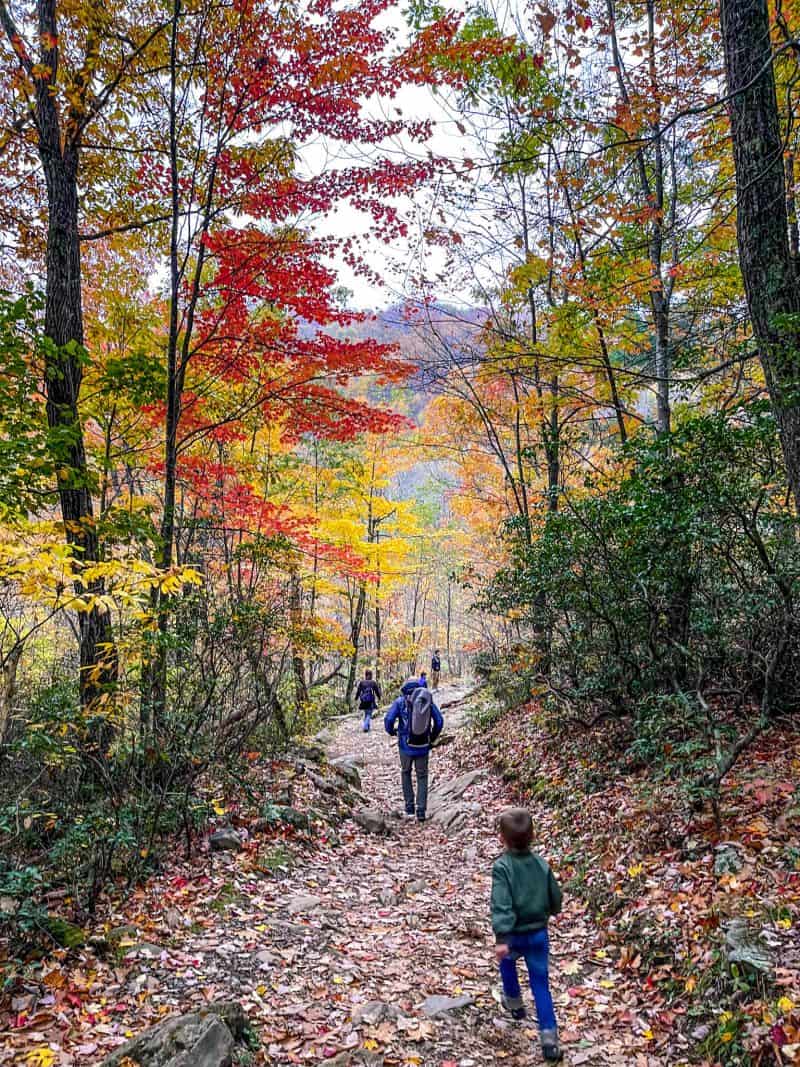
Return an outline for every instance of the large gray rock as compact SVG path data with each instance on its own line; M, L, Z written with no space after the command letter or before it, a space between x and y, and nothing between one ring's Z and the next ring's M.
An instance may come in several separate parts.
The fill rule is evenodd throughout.
M354 819L363 829L370 833L377 834L385 834L389 832L389 827L387 823L385 815L378 809L374 808L365 808L354 813Z
M466 995L458 997L431 996L426 999L421 1006L422 1012L429 1018L435 1018L442 1015L468 1007L475 1003L474 998Z
M278 825L289 825L301 830L308 830L311 825L311 814L288 805L277 805L269 804L263 810L262 817L256 820L251 827L252 831L256 833L268 833Z
M243 838L237 831L231 828L223 828L216 831L209 836L209 846L212 851L240 851L243 847Z
M476 802L465 802L464 801L437 808L431 818L449 835L455 835L466 823L470 817L480 814L483 806Z
M714 873L718 877L728 874L735 874L739 872L745 864L738 846L732 842L723 842L715 847Z
M735 965L740 969L754 974L771 975L773 971L773 962L770 952L759 936L750 931L744 919L732 919L725 928L725 957L729 965Z
M338 766L342 764L351 764L359 768L364 768L367 764L366 757L360 753L352 752L330 759L329 762L332 766Z
M102 1067L120 1067L127 1059L140 1067L231 1067L235 1044L244 1037L246 1022L240 1005L225 1002L185 1015L168 1018L134 1038L110 1054L102 1063Z
M344 756L330 761L330 765L335 771L339 775L351 786L357 789L361 789L361 779L359 769L356 763L356 757L352 756Z
M486 769L477 769L465 773L454 779L441 785L430 794L428 800L428 811L432 816L438 809L452 805L456 801L462 798L467 789L487 773Z

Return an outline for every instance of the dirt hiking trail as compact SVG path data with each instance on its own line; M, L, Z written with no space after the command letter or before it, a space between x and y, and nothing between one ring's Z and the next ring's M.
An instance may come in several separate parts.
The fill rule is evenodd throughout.
M221 999L242 1003L261 1046L250 1057L251 1064L418 1065L425 1067L488 1067L495 1064L524 1065L542 1063L529 990L523 989L531 1019L515 1024L501 1008L488 911L491 864L500 847L492 825L496 814L515 799L504 781L488 769L484 742L465 728L471 702L444 709L446 742L431 753L429 822L403 820L397 743L386 735L380 716L366 734L357 715L339 720L325 735L328 758L358 767L361 819L348 817L323 770L299 766L297 791L314 781L316 809L329 820L314 821L313 841L248 838L243 849L176 858L166 870L110 907L103 928L119 938L116 954L94 956L90 951L63 961L73 1002L53 989L55 1002L80 1015L80 1024L62 1035L61 1055L46 1062L60 1066L97 1065L124 1041L174 1012L190 1012ZM565 911L551 926L553 990L567 1065L653 1067L666 1062L649 1054L634 996L599 946L595 929L580 904L565 893ZM1 1063L26 1063L35 1034L26 1026L0 1054ZM548 855L545 813L535 814L535 845ZM435 695L442 706L463 698L468 690L444 686ZM42 998L30 1010L43 1011Z

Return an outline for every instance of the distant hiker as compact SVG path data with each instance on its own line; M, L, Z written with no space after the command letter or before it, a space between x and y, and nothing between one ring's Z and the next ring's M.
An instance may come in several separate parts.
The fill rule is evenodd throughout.
M363 724L362 728L365 733L370 731L372 716L382 696L381 689L378 683L373 678L371 669L366 669L364 679L359 682L356 692L356 698L363 715Z
M525 809L511 808L503 812L499 821L500 836L506 850L494 863L492 871L491 920L496 939L496 954L503 986L503 1004L516 1020L526 1018L517 972L517 960L524 958L535 1003L543 1055L547 1061L558 1061L563 1057L558 1042L556 1019L548 980L549 943L547 930L549 918L559 913L562 901L561 890L546 860L531 851L533 828L531 816Z
M398 736L401 770L401 778L406 817L413 818L415 814L419 822L424 822L427 808L429 755L431 746L443 729L444 720L428 689L418 679L411 679L403 685L400 696L393 702L385 716L384 723L386 731L390 736ZM417 792L415 808L415 796L412 778L412 767L416 775Z
M426 670L421 670L419 677L419 685L425 688L428 688Z
M433 691L438 690L441 670L441 664L440 653L438 649L436 649L431 660L431 687Z

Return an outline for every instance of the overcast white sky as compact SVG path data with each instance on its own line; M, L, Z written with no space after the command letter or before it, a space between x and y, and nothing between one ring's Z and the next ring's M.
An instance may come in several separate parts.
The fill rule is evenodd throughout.
M374 238L364 240L367 264L384 279L384 284L372 284L369 279L357 275L341 257L334 262L341 284L352 291L351 306L361 309L379 310L401 299L406 293L405 272L419 254L419 215L430 202L431 189L421 188L418 198L406 197L394 201L401 213L409 218L410 230L408 239L387 244ZM369 113L395 118L398 107L407 121L430 119L435 123L434 134L425 146L407 139L386 143L373 154L383 154L399 160L409 157L425 158L427 147L436 155L457 159L469 154L464 141L442 99L426 87L408 86L391 103L375 98L367 104ZM343 203L329 216L315 224L317 232L345 237L356 234L366 237L372 223L371 218ZM315 143L305 147L300 160L303 169L312 172L329 167L358 165L364 161L364 153L353 147L348 153L332 154L327 144ZM428 255L436 257L436 253L428 251Z

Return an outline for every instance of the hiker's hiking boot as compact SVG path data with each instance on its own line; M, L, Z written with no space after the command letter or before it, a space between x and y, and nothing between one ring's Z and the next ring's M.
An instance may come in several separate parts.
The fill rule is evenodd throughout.
M420 812L418 811L416 816L418 823L424 823L427 817L425 812Z
M404 818L408 820L412 820L416 817L413 809L411 810L406 810L404 813Z
M544 1059L549 1062L557 1062L561 1060L563 1055L559 1045L557 1033L555 1030L543 1030L540 1036L542 1052Z
M527 1011L522 1002L521 998L509 998L503 993L501 999L503 1007L510 1013L512 1018L516 1021L524 1020L527 1016Z

